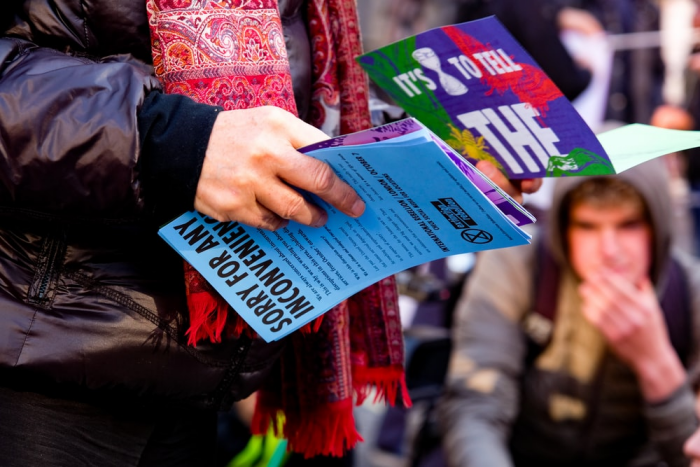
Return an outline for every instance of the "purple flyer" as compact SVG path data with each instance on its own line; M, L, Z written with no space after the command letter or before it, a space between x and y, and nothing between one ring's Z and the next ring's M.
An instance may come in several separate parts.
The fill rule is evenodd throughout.
M460 154L471 161L490 160L511 179L553 176L609 174L616 172L596 136L561 92L495 17L489 18L433 29L358 57L358 61L373 81L387 92L396 103L431 130Z

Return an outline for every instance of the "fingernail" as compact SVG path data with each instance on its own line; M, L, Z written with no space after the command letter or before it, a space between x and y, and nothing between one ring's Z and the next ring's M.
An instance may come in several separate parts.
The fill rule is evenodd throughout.
M363 200L359 199L353 204L353 205L351 209L351 213L353 217L359 217L364 213L365 209L365 204Z
M321 227L327 222L328 218L328 214L324 211L321 216L316 219L316 220L311 226L316 228Z
M490 178L492 178L495 174L497 170L492 164L482 164L480 169L483 174Z

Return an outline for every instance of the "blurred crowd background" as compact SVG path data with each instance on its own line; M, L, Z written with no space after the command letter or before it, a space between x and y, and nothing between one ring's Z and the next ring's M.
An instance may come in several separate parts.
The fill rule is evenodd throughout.
M682 130L700 130L700 2L690 0L358 0L364 47L368 51L432 28L495 15L556 83L595 132L602 132L629 123L641 123ZM476 260L475 255L463 255L420 266L399 275L402 318L405 328L409 362L408 375L416 405L410 410L392 409L368 403L357 409L358 426L366 441L357 448L353 461L356 467L440 466L443 462L431 460L428 451L440 436L435 418L434 403L441 392L440 379L447 364L454 306ZM669 189L674 203L673 221L676 244L693 255L700 253L700 161L696 149L663 157L671 177ZM376 124L406 116L382 91L370 83L373 95L371 105ZM524 204L535 213L547 212L553 181L547 179L542 189L535 195L525 196Z

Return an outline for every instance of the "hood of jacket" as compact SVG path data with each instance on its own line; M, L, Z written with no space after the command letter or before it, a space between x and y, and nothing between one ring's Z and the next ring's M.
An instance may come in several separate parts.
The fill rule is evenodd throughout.
M658 286L664 277L671 253L672 233L672 205L669 187L669 178L667 170L662 159L655 159L615 175L634 187L640 194L646 204L650 217L653 233L653 245L651 279ZM567 257L565 237L564 213L562 207L562 203L566 195L590 177L564 177L557 179L554 186L552 202L548 216L548 230L554 255L560 265L571 268Z

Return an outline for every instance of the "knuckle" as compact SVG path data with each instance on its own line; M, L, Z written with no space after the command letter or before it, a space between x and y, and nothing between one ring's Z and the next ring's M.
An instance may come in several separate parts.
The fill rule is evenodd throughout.
M327 163L319 162L314 171L313 177L314 181L314 185L318 192L325 193L329 191L333 188L335 184L335 180L336 176L332 169Z
M634 324L633 323L629 323L625 326L623 326L619 333L619 340L625 340L629 338L634 334L635 328Z
M283 211L280 214L283 219L293 219L303 211L305 206L306 202L303 197L297 195L295 196L291 196L285 202Z
M221 222L234 221L243 221L246 216L246 209L243 200L238 197L232 197L225 200L217 199L215 203L212 204L210 209L212 213L205 213Z
M282 227L286 224L285 220L274 214L270 213L266 214L261 214L259 218L251 225L256 228L261 229L272 231L276 230Z
M275 106L263 106L259 108L259 113L262 121L263 120L267 126L268 125L275 127L275 128L283 124L283 116L282 109Z
M629 327L630 329L630 333L631 333L642 330L644 326L644 322L642 319L635 317L634 316L631 320Z
M228 187L229 192L234 193L254 192L256 184L257 184L260 178L255 172L245 167L244 169L240 170L235 179L235 185ZM261 157L259 153L255 152L249 156L252 160L251 165L255 164L260 162Z

